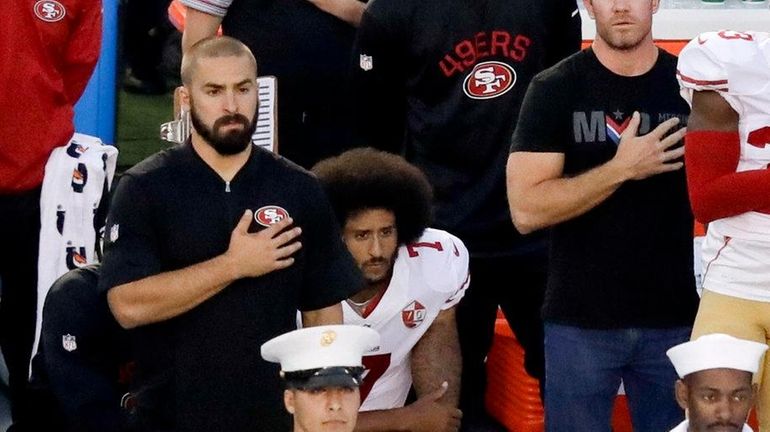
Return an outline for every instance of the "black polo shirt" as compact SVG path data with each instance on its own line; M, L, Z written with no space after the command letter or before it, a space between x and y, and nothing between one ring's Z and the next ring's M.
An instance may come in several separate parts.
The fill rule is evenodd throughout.
M296 310L314 310L334 304L356 292L362 283L360 274L344 244L329 203L316 179L290 162L255 146L247 163L228 184L200 158L189 142L161 152L125 172L116 189L106 227L107 242L100 286L104 290L152 275L183 268L212 258L227 251L232 231L246 209L257 210L266 206L276 206L285 210L303 230L300 240L303 246L291 267L259 277L238 280L191 311L166 321L138 328L133 332L138 371L135 385L140 417L153 430L200 431L222 431L289 430L290 420L283 407L278 365L266 362L260 356L260 344L273 337L296 328ZM253 221L250 231L264 229Z

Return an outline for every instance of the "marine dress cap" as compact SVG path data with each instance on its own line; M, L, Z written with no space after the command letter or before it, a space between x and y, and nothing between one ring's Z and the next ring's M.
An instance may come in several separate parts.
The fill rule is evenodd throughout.
M338 386L347 387L360 385L363 370L362 356L379 345L380 337L376 330L354 325L331 325L304 328L280 335L264 343L261 348L262 357L269 362L280 363L282 376L288 388L297 388L308 389Z

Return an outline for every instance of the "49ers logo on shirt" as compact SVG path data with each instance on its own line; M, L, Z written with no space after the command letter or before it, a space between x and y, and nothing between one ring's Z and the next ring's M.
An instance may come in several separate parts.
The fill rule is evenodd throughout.
M409 328L414 328L418 326L423 322L426 317L426 308L422 304L415 300L405 307L402 311L402 320L405 326Z
M488 61L477 64L474 68L466 77L463 84L463 89L466 95L473 99L488 99L497 97L507 92L514 86L517 76L512 67L504 63L496 61Z
M34 11L37 17L43 21L53 23L62 20L66 14L66 10L62 4L55 0L38 0L34 6Z
M254 212L254 218L256 222L263 226L268 227L281 221L289 216L288 212L281 207L273 205L268 205L260 208Z

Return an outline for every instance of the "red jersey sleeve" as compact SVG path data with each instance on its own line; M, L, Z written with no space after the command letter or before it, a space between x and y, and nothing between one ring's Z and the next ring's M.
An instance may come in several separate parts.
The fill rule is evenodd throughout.
M697 131L688 133L685 139L685 162L689 193L694 215L699 222L706 223L718 219L736 215L751 211L770 213L770 169L736 172L740 154L740 146L738 132Z

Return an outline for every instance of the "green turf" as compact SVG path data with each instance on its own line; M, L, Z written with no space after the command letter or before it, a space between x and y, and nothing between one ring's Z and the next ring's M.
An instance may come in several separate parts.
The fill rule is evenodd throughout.
M118 165L118 171L121 172L170 144L159 139L159 130L160 124L171 120L173 107L173 92L162 95L142 95L130 93L121 90L118 95L117 140L116 144L119 150Z

